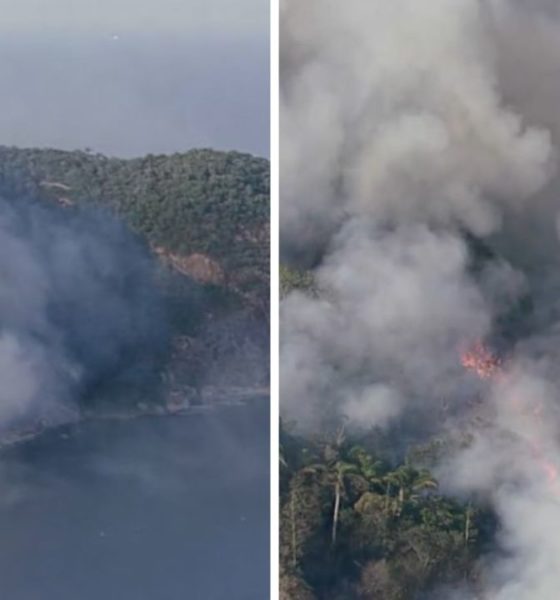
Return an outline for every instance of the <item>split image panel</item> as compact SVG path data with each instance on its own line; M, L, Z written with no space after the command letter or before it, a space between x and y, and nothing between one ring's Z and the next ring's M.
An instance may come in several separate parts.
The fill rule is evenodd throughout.
M14 600L219 600L227 598L262 600L269 596L270 495L269 438L269 9L267 1L207 1L55 0L47 2L0 0L0 489L0 598Z
M280 3L280 466L279 593L282 600L551 599L557 597L560 555L553 529L560 516L558 472L560 465L558 352L559 202L558 186L560 15L558 2L484 1L286 0Z

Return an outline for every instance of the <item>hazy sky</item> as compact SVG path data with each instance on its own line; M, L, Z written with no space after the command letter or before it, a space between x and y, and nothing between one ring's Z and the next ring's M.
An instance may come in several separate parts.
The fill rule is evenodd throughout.
M94 0L0 0L0 144L27 146L48 146L71 149L88 147L96 151L123 156L179 151L200 146L247 151L268 156L269 108L268 0Z
M1 0L2 18L0 31L63 31L67 30L141 32L148 31L171 32L186 35L196 32L203 34L211 31L225 34L262 35L268 27L268 0L58 0Z

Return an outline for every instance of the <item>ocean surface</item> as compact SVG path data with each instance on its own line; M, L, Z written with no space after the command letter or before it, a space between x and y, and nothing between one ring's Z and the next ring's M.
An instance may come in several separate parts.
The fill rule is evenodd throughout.
M144 418L128 421L96 421L54 430L35 439L0 453L0 598L17 600L262 600L269 596L269 412L267 399L246 407L234 406L182 417Z

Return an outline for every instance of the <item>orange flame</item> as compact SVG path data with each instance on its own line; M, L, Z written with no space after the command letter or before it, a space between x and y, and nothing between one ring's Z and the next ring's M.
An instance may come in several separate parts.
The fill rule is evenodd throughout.
M556 495L560 495L559 478L560 473L557 467L545 457L539 447L534 442L532 445L533 453L537 459L540 469L544 474L549 485L554 491Z
M478 375L481 379L490 379L502 372L502 364L500 359L484 346L481 342L477 342L469 349L461 354L461 363L466 370L473 372Z
M548 481L550 485L555 485L556 491L558 490L557 486L559 473L558 468L553 464L544 460L543 469L546 475Z
M491 352L482 342L477 342L470 348L461 354L461 363L465 369L476 374L481 379L497 379L504 375L504 370L502 360ZM554 491L556 495L560 496L560 472L558 468L544 456L538 444L532 441L531 446L540 468L544 474L549 485ZM533 414L536 420L542 419L542 406L538 406L533 410Z

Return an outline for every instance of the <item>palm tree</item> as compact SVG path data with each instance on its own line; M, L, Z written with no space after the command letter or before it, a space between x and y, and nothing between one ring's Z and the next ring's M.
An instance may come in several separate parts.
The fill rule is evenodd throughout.
M335 497L332 522L331 545L334 549L336 543L338 523L339 519L341 503L341 498L346 489L346 484L347 476L351 474L359 476L361 474L358 466L352 463L339 460L333 465L331 476L333 476Z
M474 514L474 510L471 502L469 501L466 507L465 512L464 535L465 546L467 546L471 540L472 536L472 522Z
M279 461L281 469L282 467L287 469L288 468L288 464L287 460L284 455L285 454L284 445L280 443L279 450Z
M387 509L392 486L398 489L397 501L394 512L395 516L400 516L407 502L415 503L422 492L428 489L437 489L438 483L427 470L417 470L406 463L386 475L385 479L387 486L387 502L386 507Z
M382 462L375 460L362 446L355 446L349 453L350 458L359 468L360 474L368 484L369 491L379 492L383 490L385 482L384 478L382 475L383 466Z
M347 485L349 476L363 477L360 466L351 460L345 460L347 454L344 447L345 435L344 425L342 425L337 432L335 436L334 442L327 442L324 447L323 452L323 462L307 466L304 470L311 473L323 473L330 488L331 486L334 494L331 533L331 548L336 545L337 536L340 514L343 496L347 493Z

